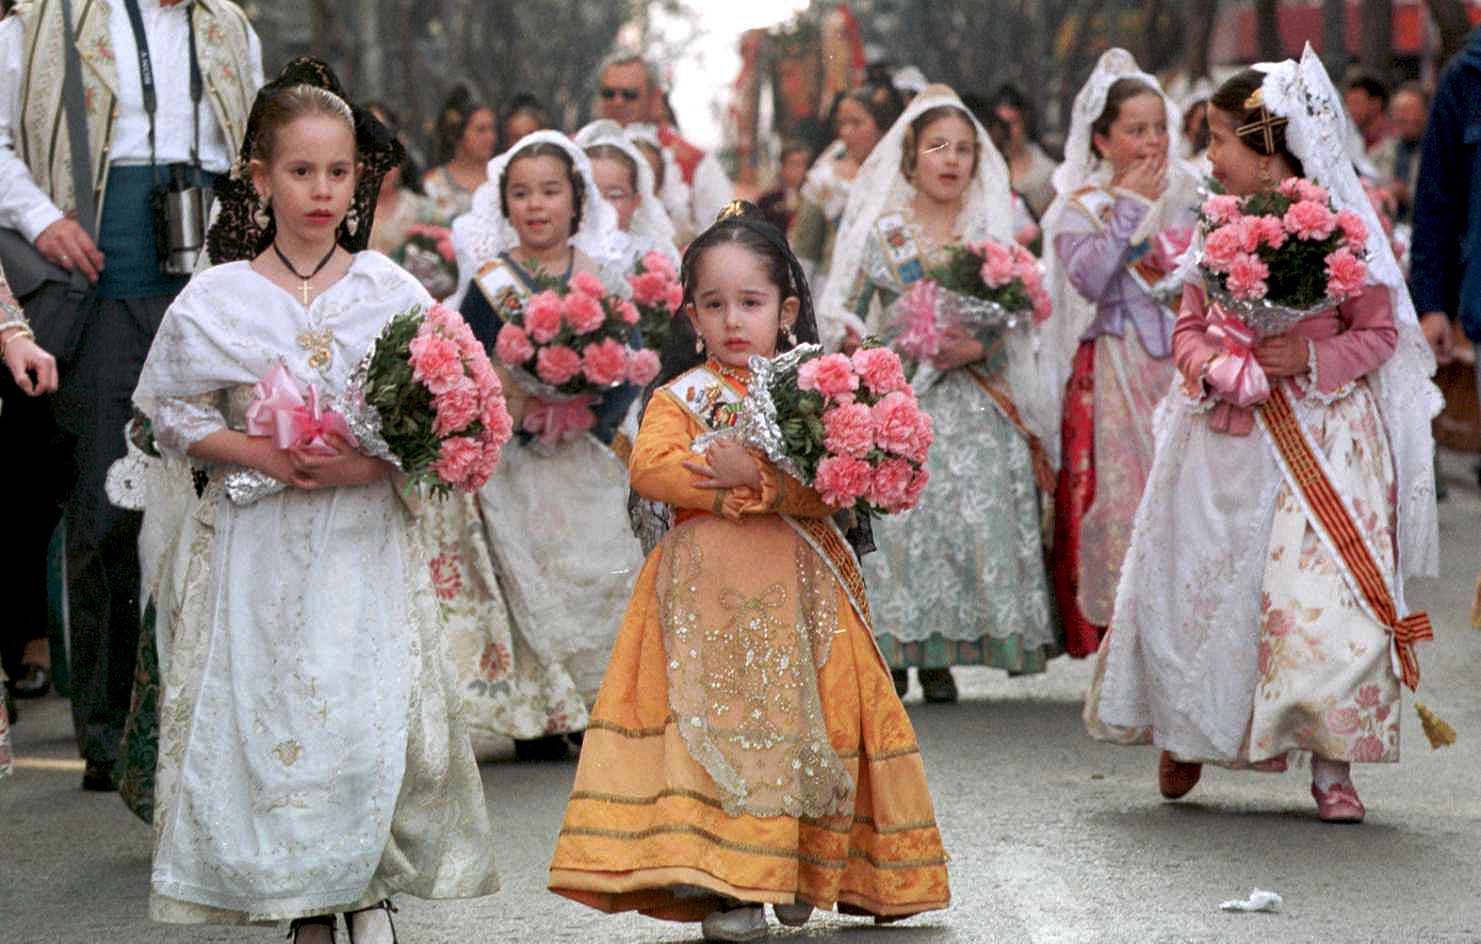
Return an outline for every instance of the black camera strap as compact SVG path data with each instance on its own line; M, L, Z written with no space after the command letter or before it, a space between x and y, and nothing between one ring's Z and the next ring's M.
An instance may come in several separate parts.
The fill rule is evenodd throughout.
M136 43L144 107L149 121L150 162L158 185L158 169L156 159L156 126L157 94L150 52L138 0L124 0ZM191 165L196 177L196 185L200 186L200 170L199 149L200 129L199 110L203 95L203 81L199 63L193 20L195 5L193 0L187 0L187 28L189 41L190 86L192 103L193 133L191 152Z

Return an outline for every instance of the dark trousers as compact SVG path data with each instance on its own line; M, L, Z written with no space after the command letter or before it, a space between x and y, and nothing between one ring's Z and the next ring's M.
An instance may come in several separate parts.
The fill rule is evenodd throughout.
M76 481L66 508L67 619L74 726L81 755L90 762L112 765L116 761L130 704L140 617L140 568L137 544L142 514L114 507L105 494L105 480L110 465L126 453L124 429L132 414L131 399L152 340L172 295L143 298L96 300L85 326L75 366L64 380L62 422L76 427Z
M6 535L9 546L8 583L13 589L7 600L6 615L0 622L0 663L12 680L21 675L21 659L28 642L47 637L48 618L47 569L48 549L73 477L71 439L57 427L53 417L53 396L32 398L19 391L8 371L0 370L0 438L7 459L0 463L0 495L11 496L6 513Z

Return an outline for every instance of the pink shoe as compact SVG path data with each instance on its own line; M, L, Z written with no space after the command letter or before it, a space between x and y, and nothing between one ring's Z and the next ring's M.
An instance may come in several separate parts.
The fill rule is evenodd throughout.
M1366 811L1353 785L1349 783L1335 784L1323 792L1313 783L1312 794L1317 803L1319 819L1324 822L1333 823L1360 823L1364 820Z

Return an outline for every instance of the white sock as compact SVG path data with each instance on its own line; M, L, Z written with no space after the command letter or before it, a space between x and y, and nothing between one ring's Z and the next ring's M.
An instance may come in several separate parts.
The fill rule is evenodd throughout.
M1335 761L1313 755L1312 760L1312 783L1320 790L1325 791L1338 784L1351 785L1350 772L1350 763L1345 761Z
M375 907L347 916L353 930L353 940L358 944L392 944L394 936L388 912L381 908Z

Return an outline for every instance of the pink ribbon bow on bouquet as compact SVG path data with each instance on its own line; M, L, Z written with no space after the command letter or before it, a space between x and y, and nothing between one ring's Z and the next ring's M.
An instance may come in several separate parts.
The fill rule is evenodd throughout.
M535 398L524 418L522 425L524 431L536 435L541 443L548 446L554 446L593 428L596 423L596 416L590 407L593 397L578 397L570 400L555 401Z
M1225 352L1215 357L1209 365L1205 377L1206 383L1224 399L1240 407L1248 407L1268 399L1270 392L1268 379L1253 353L1257 337L1254 331L1237 319L1214 309L1218 317L1207 330L1207 335L1223 346Z
M316 387L310 383L305 390L280 362L261 379L254 388L255 398L246 410L246 431L249 436L271 436L278 449L299 448L309 453L328 457L337 455L337 449L327 440L330 434L336 435L353 446L358 446L358 441L351 431L344 416L335 410L322 408Z

